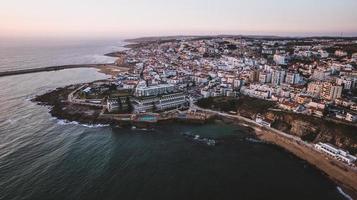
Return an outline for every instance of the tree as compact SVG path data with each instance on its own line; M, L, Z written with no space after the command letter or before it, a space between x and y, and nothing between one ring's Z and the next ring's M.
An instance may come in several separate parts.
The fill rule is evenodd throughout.
M127 95L126 99L126 103L128 107L128 112L131 113L132 113L134 109L133 108L132 104L129 97Z
M157 106L155 102L153 102L153 112L156 112L157 110Z
M119 96L117 100L118 104L118 109L120 113L123 109L123 107L122 102L120 97Z

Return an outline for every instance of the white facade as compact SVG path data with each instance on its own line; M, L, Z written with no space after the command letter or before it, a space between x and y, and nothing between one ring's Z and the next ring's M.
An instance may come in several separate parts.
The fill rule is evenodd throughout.
M283 83L285 79L286 73L285 71L281 70L274 70L272 74L272 84L275 85L279 85Z
M133 104L135 113L136 112L142 112L154 109L158 110L162 110L178 108L184 106L188 103L188 99L187 99L185 94L181 93L172 93L174 94L164 95L160 97L156 97L142 98L144 99L138 98L134 99L135 104Z
M356 122L357 120L357 115L356 114L348 113L347 112L345 120L351 122Z
M300 75L297 73L290 72L286 74L285 82L289 84L298 84L300 81Z
M143 86L138 86L135 91L135 96L141 97L142 96L154 96L169 93L174 91L174 85L170 84L160 84L162 85L148 86L149 87Z
M271 92L270 90L266 90L262 88L261 89L252 87L248 88L246 87L242 87L241 92L242 94L252 97L263 99L270 99L271 97Z
M323 152L330 156L342 161L348 164L353 164L357 159L356 157L349 154L349 152L339 149L329 144L323 143L317 143L319 144L315 144L315 148L318 150Z
M285 55L281 55L275 54L274 57L274 62L278 65L286 65L287 64L286 60L286 56Z

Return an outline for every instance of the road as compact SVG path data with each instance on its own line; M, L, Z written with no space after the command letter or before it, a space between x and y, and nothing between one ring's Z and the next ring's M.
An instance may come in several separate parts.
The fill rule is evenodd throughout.
M192 105L191 108L192 109L198 110L206 112L215 114L219 116L227 117L228 118L232 118L251 123L258 127L263 127L268 130L278 134L284 137L303 143L308 146L312 147L312 145L307 143L303 141L298 137L290 135L279 130L266 126L264 126L260 124L253 120L237 115L233 115L221 112L208 109L204 109L199 107L195 105ZM260 129L259 129L260 131L262 130Z

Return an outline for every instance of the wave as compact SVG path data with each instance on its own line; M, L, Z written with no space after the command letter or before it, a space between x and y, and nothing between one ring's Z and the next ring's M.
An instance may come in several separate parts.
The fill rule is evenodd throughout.
M347 194L339 187L337 187L338 192L343 195L346 199L351 200L353 200L353 198Z
M36 97L33 95L29 95L31 96L26 96L25 101L31 101Z
M99 128L111 126L108 124L82 124L78 122L74 121L62 120L56 119L58 120L57 123L59 125L78 125L89 128Z
M245 138L246 141L253 143L266 143L263 141L258 139L250 138Z
M5 123L10 124L12 125L16 123L18 121L15 119L9 119L5 121Z
M16 122L20 122L19 121L27 118L31 116L31 114L26 114L28 115L24 115L20 117L7 119L5 122L5 123L13 125L18 123Z
M57 123L59 125L78 125L79 123L75 121L62 120L58 120Z
M98 124L94 125L86 124L79 124L82 126L89 128L97 128L108 127L111 125L107 124Z
M152 127L151 129L145 128L137 128L136 126L132 126L131 129L131 130L142 131L154 131L154 130Z

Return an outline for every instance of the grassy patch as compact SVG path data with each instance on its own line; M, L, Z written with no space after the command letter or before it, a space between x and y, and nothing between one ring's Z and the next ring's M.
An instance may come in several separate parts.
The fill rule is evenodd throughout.
M203 108L217 110L226 112L233 111L244 110L248 110L255 113L264 112L268 109L274 107L276 103L272 102L263 100L249 97L245 96L243 96L239 98L229 97L213 97L202 99L197 102L197 105Z

